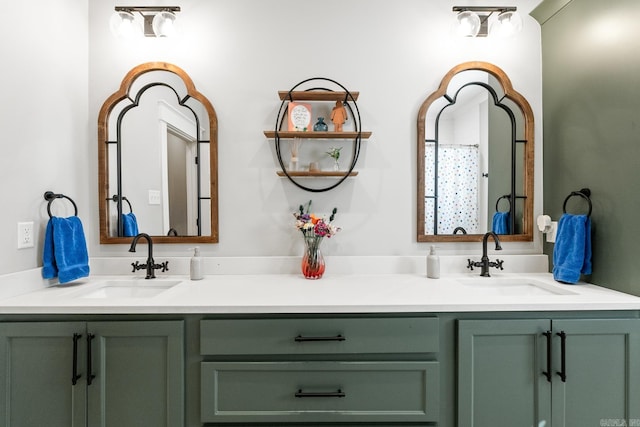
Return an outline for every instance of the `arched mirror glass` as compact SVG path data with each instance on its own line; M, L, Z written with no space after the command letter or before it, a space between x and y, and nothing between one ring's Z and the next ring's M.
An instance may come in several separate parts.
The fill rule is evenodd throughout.
M488 230L500 234L503 241L531 241L533 237L533 167L534 161L533 116L531 107L524 97L514 90L508 77L501 69L492 64L481 62L469 62L454 67L443 79L438 89L423 102L418 115L417 240L421 242L444 241L478 241Z
M139 231L152 235L156 243L218 243L217 166L217 118L212 105L206 97L197 91L190 77L179 67L166 63L146 63L133 68L124 78L119 89L104 102L98 117L100 234L100 243L128 243Z

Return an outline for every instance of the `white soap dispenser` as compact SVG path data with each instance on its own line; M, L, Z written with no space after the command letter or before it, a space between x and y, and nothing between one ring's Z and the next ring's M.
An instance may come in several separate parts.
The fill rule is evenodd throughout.
M199 280L203 279L202 266L202 259L200 256L200 248L195 246L194 250L194 254L190 261L190 280Z
M428 278L438 279L440 276L440 262L439 257L436 253L436 247L432 245L430 248L430 252L426 260L426 269Z

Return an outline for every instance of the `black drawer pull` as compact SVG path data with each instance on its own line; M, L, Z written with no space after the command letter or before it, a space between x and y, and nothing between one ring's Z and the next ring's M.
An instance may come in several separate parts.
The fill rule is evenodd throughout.
M340 389L335 392L305 392L300 388L295 394L295 398L314 398L333 397L342 398L347 395Z
M551 351L552 339L552 335L551 331L547 331L541 334L546 337L546 345L547 343L546 352L546 356L547 370L542 372L543 374L546 378L548 382L552 382L551 365Z
M299 335L295 337L295 341L297 342L301 342L334 341L344 341L347 339L341 334L340 334L336 336L305 336Z
M73 349L72 372L72 385L77 385L77 380L81 378L81 374L78 374L78 342L82 335L77 333L73 333Z
M92 341L95 337L95 335L90 333L87 336L87 385L91 385L93 380L96 376L93 374L92 363Z
M561 370L560 372L556 372L560 377L562 381L562 382L566 382L567 377L566 372L566 334L564 331L560 331L562 332L555 334L561 338Z

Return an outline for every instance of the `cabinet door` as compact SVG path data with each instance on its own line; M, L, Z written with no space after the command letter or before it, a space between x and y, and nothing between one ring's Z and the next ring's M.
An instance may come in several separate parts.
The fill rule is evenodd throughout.
M88 387L88 427L138 427L143 426L166 427L180 427L184 425L184 334L182 321L140 321L138 322L92 322L87 325L88 333L94 336L90 349L92 374L96 376Z
M493 427L497 426L528 427L548 424L551 415L550 386L542 372L547 370L546 339L542 334L550 328L550 320L460 320L458 326L458 427Z
M640 319L607 319L605 320L553 320L554 340L554 372L562 372L561 336L555 335L562 332L566 333L565 350L565 381L557 373L553 379L553 426L577 427L595 425L635 425L640 422Z
M86 398L86 375L84 371L85 351L84 341L79 341L77 347L77 373L81 376L74 386L72 382L74 355L74 334L85 336L85 323L61 322L35 322L31 323L0 323L0 425L8 427L34 427L38 426L57 427L81 427L85 425Z

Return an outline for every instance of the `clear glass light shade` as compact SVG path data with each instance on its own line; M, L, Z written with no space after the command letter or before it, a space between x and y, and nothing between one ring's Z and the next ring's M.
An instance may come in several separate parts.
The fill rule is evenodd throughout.
M137 21L132 13L127 11L117 11L110 17L110 28L112 33L117 36L123 38L133 38L142 36L143 32L140 23Z
M507 11L499 14L495 21L492 25L489 34L501 37L511 37L518 33L522 30L523 23L522 18L518 12L514 11Z
M454 24L454 31L456 35L464 37L475 37L478 33L481 26L481 22L480 18L477 13L470 11L462 11L456 16L456 20Z
M152 23L152 27L154 32L157 37L168 37L174 35L176 31L175 23L176 19L176 15L172 12L168 11L161 11L154 16Z

